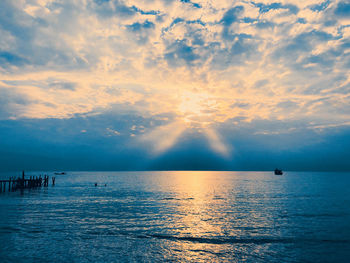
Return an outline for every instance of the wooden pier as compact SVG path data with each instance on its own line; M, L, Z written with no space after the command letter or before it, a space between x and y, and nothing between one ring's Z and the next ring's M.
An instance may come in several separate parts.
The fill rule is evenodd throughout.
M42 178L41 174L40 176L30 176L30 177L26 179L25 177L24 170L22 173L22 177L11 177L7 180L0 180L0 193L8 191L9 192L13 192L17 190L26 189L38 188L43 186L44 187L48 187L49 183L49 176L45 175ZM55 183L55 177L52 177L52 184L54 187Z

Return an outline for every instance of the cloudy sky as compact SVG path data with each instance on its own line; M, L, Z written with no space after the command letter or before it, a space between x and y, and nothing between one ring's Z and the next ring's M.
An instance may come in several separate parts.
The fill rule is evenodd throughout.
M350 70L350 1L296 0L267 1L189 0L0 0L0 170L43 169L94 170L167 169L202 169L271 170L277 166L291 170L350 170Z

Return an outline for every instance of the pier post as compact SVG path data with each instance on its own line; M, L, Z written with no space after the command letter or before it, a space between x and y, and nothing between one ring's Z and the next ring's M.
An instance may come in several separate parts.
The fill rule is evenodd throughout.
M25 186L25 174L23 170L22 173L22 177L21 188L24 188Z
M42 186L47 187L49 186L50 179L48 175L44 175L44 178L42 175L38 176L31 176L27 179L25 178L25 174L23 170L22 172L22 176L15 177L11 177L10 176L8 180L0 180L0 193L5 192L6 192L7 185L6 185L8 182L8 190L9 192L13 192L19 190L21 190L21 194L22 193L24 189L29 188L29 189L33 188L42 187ZM52 180L52 186L55 186L55 179L56 179L53 175Z

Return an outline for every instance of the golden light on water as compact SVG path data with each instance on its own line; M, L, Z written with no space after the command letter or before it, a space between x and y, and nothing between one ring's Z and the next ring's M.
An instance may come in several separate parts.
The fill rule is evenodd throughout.
M217 172L207 171L184 171L182 172L173 172L173 175L170 180L170 184L176 186L174 189L174 198L181 200L181 206L177 207L177 214L180 215L178 223L181 227L181 235L186 236L191 236L196 237L205 235L206 232L211 231L220 234L221 229L216 226L213 221L207 220L206 219L211 218L213 214L212 200L215 199L215 205L220 206L223 201L222 199L218 198L217 194L220 194L220 189L216 189L212 186L216 182L211 182L217 178Z
M219 237L225 235L225 226L216 222L222 221L225 212L226 200L220 197L225 194L225 176L221 176L220 172L204 171L181 171L177 172L167 172L167 181L162 182L166 189L172 191L174 197L166 201L171 208L172 203L177 204L174 208L174 220L176 227L173 234L174 236L183 237L198 238L202 239ZM187 253L183 256L190 260L201 250L205 248L209 245L212 251L220 253L221 249L219 245L197 242L180 242L175 245ZM219 183L217 180L218 175L222 177Z
M167 170L271 170L277 167L286 171L349 171L350 139L350 4L349 0L104 0L0 0L0 171L40 171L67 170L57 174L57 186L40 190L20 191L20 198L13 193L0 191L0 213L3 203L7 209L0 217L0 262L41 260L70 262L74 260L104 262L124 261L168 262L284 262L289 260L316 262L329 256L336 262L346 261L350 256L336 258L337 253L345 255L349 233L350 212L346 210L348 180L339 175L336 180L325 173L286 172L282 177L269 172L162 171ZM139 172L96 172L99 170L134 171Z

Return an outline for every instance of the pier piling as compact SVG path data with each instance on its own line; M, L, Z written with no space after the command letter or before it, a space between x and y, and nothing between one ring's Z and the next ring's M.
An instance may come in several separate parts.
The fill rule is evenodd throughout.
M27 189L38 188L44 186L44 187L48 187L49 183L49 177L48 175L44 175L44 179L40 174L39 178L38 176L30 176L28 180L27 178L26 180L24 170L22 173L22 177L11 177L7 180L0 180L0 193L5 192L6 192L7 182L8 184L8 192L13 192L20 189L22 191L23 189ZM52 186L56 185L55 184L55 177L52 177Z

